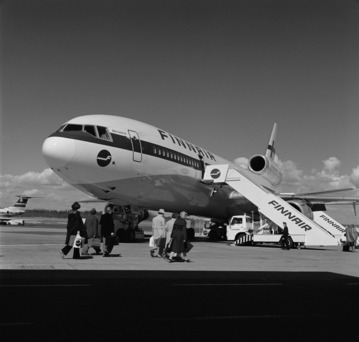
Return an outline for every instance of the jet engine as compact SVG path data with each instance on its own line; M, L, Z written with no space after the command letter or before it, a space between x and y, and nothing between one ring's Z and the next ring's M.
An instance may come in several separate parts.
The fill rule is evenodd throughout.
M254 155L254 156L250 158L248 165L249 170L254 173L258 175L260 175L269 182L272 186L276 186L280 184L282 180L282 175L281 173L273 161L262 155Z
M291 206L312 220L313 220L314 217L313 212L310 206L307 201L298 199L294 199L296 200L291 200L287 201Z

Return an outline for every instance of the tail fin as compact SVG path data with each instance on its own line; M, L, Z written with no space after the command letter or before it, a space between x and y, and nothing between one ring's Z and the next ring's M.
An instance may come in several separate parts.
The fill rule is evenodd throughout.
M13 207L18 208L23 208L23 210L26 206L29 199L33 197L27 196L18 195L19 199L17 200L13 206Z
M274 123L274 124L270 138L266 149L265 155L268 159L272 160L275 158L275 154L276 155L274 146L277 132L277 123Z

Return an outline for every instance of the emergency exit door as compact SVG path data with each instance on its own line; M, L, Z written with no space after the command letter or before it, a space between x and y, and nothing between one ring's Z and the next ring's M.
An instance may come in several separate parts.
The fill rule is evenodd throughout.
M137 132L129 130L129 133L132 146L133 156L133 161L140 162L142 161L142 148L141 141Z

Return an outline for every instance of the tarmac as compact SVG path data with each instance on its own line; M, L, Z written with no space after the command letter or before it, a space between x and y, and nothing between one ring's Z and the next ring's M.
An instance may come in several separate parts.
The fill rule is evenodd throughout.
M79 259L72 259L72 250L64 260L59 253L64 244L66 229L62 222L51 223L35 221L35 223L23 226L0 226L0 269L6 270L13 269L96 270L145 270L164 271L168 270L189 271L239 271L292 272L328 272L355 277L359 277L359 252L343 252L341 246L335 247L323 247L283 250L276 246L234 246L229 242L210 242L205 239L198 239L192 242L194 246L189 255L190 263L169 263L161 258L151 258L149 253L148 240L131 243L121 243L112 250L112 257L106 258L97 255L83 256ZM89 253L94 252L91 248Z
M359 252L343 252L340 246L284 250L274 246L236 247L229 242L210 242L204 239L196 239L189 255L191 263L169 263L161 258L150 258L148 240L132 243L121 243L113 249L112 257L106 258L96 255L84 256L80 259L72 259L72 250L66 259L61 258L59 251L64 246L66 223L53 220L35 220L23 227L0 226L0 328L2 341L26 340L43 341L85 340L94 341L113 339L130 340L203 341L244 339L248 341L266 340L271 341L305 341L339 340L345 336L358 341L356 305L358 299L359 281Z

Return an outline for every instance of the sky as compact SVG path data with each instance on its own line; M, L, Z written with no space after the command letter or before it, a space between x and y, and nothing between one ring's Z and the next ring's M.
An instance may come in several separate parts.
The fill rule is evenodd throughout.
M68 120L79 115L101 113L129 117L157 126L229 160L245 160L258 153L263 153L274 122L278 124L276 150L285 180L278 191L305 192L355 186L359 189L359 57L358 1L350 0L150 0L50 0L8 0L1 3L0 32L0 93L1 97L0 144L0 207L10 205L20 193L45 197L29 201L29 208L67 209L71 203L88 197L60 180L48 167L41 154L41 146L46 137ZM351 207L331 208L328 213L343 222L359 223ZM346 195L359 196L359 190L354 190Z

